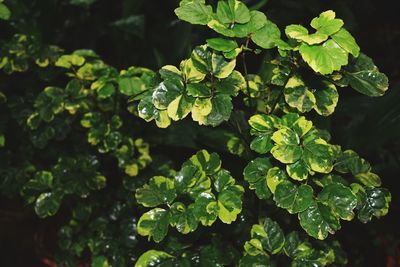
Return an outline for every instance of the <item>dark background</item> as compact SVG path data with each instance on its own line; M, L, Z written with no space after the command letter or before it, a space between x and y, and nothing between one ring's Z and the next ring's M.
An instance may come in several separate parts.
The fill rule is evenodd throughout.
M321 122L332 132L333 142L354 150L371 162L375 170L382 177L383 185L392 192L392 202L389 214L385 217L365 225L357 221L342 224L342 228L337 235L350 259L349 266L400 266L400 223L398 214L400 210L400 90L400 23L399 8L395 1L373 0L344 0L330 1L308 0L254 0L246 2L250 6L261 3L261 10L266 12L268 18L281 27L293 23L308 24L310 19L327 9L332 9L345 21L345 25L355 37L363 52L372 58L381 71L389 75L390 89L383 98L369 98L348 89L339 90L340 100L335 114L328 120ZM74 6L67 0L6 1L11 9L24 22L16 23L13 28L4 26L0 21L0 37L6 39L16 32L31 33L39 36L42 43L58 45L68 52L76 49L87 48L95 50L105 62L119 69L131 66L141 66L156 69L166 64L177 64L188 55L194 45L201 44L213 33L204 27L192 26L177 20L173 11L178 5L177 0L99 0L88 6ZM42 266L35 251L41 250L37 245L44 233L51 238L62 218L59 216L41 221L22 201L0 198L0 266ZM249 57L250 72L257 72L260 62L260 57Z

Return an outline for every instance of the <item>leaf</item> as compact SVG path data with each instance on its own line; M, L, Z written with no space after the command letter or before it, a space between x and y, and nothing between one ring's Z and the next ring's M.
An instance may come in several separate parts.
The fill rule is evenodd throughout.
M215 83L215 85L216 91L222 94L226 94L232 96L237 96L239 92L240 91L244 91L247 87L245 79L241 73L235 70L226 78L220 80Z
M250 126L254 129L261 132L265 132L272 133L274 130L274 128L278 120L279 119L274 116L262 114L256 114L258 115L253 115L248 121Z
M379 70L374 64L371 58L361 53L358 58L347 67L344 73L344 75L351 87L357 91L368 96L382 96L387 90L389 85L387 76L383 73L379 72Z
M377 187L381 186L381 181L380 177L376 174L371 172L366 172L364 173L359 173L355 175L355 178L360 182L366 186L369 187Z
M254 10L250 11L250 21L245 24L235 24L232 29L232 33L233 32L235 37L243 38L244 37L248 36L253 33L260 29L266 24L267 20L267 19L264 13L263 13L259 11Z
M286 173L277 167L272 167L274 168L270 168L267 173L267 185L270 191L274 194L276 190L277 185L278 185L282 182L288 179Z
M48 193L44 193L40 194L35 203L35 211L37 215L41 218L45 218L56 214L61 204L61 200L62 200L60 196L56 194L51 192L46 192Z
M193 199L195 199L204 192L211 192L211 181L209 177L207 177L205 172L200 166L194 165L190 163L185 163L175 177L175 185L178 192L179 193L187 192Z
M169 104L167 109L168 115L171 119L175 121L180 120L186 117L190 112L192 108L195 101L195 97L194 99L193 97L183 94L181 95L180 95L175 99L171 102Z
M316 72L318 72L324 75L333 73L333 71L337 71L341 69L341 67L348 64L348 55L334 40L329 40L321 45L312 45L302 44L299 50L302 57L305 62Z
M245 168L243 174L245 179L249 184L249 188L255 191L258 198L262 199L266 199L270 197L271 193L267 185L267 173L269 173L269 169L272 168L272 164L270 162L268 158L256 158L250 162Z
M301 212L307 209L313 202L313 190L311 186L307 185L300 185L299 187L289 181L281 181L276 187L274 195L274 199L278 207L286 209L289 213L293 214Z
M227 224L229 224L236 220L237 216L241 211L242 207L242 202L241 198L244 190L241 186L235 185L237 186L231 186L225 190L222 191L218 196L218 216L221 221Z
M171 205L170 210L170 224L172 227L176 227L176 228L179 232L183 234L187 234L196 230L198 225L198 222L191 208L186 208L186 207L183 203L179 202L176 202Z
M272 254L276 254L280 252L283 247L285 242L285 238L283 232L278 223L277 223L269 218L267 218L259 224L253 225L251 231L251 237L257 239L261 241L262 247Z
M314 108L316 101L314 94L307 88L302 80L297 76L292 76L288 81L285 86L284 91L285 100L288 104L288 105L297 109L302 113L307 112Z
M196 218L196 220L200 221L204 226L211 226L216 220L218 216L218 208L215 196L212 193L208 192L202 192L201 194L197 196L195 201L194 203L190 205L190 207L193 211L193 213Z
M340 19L336 19L335 16L336 15L334 11L330 10L323 12L318 16L320 17L315 18L311 21L310 25L320 33L325 34L329 36L339 31L343 25L345 23Z
M211 60L212 65L212 69L211 74L220 79L227 78L233 71L236 65L236 59L232 59L231 61L226 61L224 57L220 55L213 53L212 56L212 62Z
M304 152L303 157L305 162L313 171L321 173L328 173L332 171L333 167L334 156L333 151L330 145L324 140L319 138L308 141L304 141Z
M365 192L361 192L357 193L360 200L361 204L358 211L358 218L361 222L366 223L371 220L372 216L379 217L377 218L384 216L388 213L389 205L391 201L391 196L390 192L386 189L382 188L366 188Z
M228 121L230 117L233 107L230 96L223 94L218 94L211 99L212 108L210 113L207 116L203 124L208 125L214 126L214 127L220 124L224 121Z
M318 32L311 34L309 34L308 30L304 27L300 25L290 25L285 28L285 34L290 38L302 41L310 45L318 44L323 42L328 39L328 35Z
M192 60L190 58L182 61L181 60L180 67L181 71L181 75L180 79L183 75L184 80L187 84L190 83L198 83L204 80L204 79L206 75L195 68L195 67Z
M350 172L354 175L361 173L370 172L371 168L370 164L362 158L355 152L351 150L347 150L342 152L341 152L335 164L335 170L341 173L346 173Z
M264 26L253 33L251 36L252 41L259 46L265 49L270 49L276 46L277 42L280 40L280 36L281 34L279 29L276 24L275 24L268 20L266 20L266 22Z
M334 111L338 101L339 95L334 84L329 83L324 81L321 87L316 88L315 92L314 90L314 94L316 101L316 105L314 108L319 115L326 116L331 115Z
M152 250L148 250L140 256L135 265L135 267L148 267L152 266L156 267L157 266L161 266L165 263L170 261L175 258L175 257L163 251Z
M328 233L334 234L336 230L340 229L340 225L339 220L333 213L330 207L318 202L313 202L307 209L299 213L298 216L302 227L307 233L309 235L317 239L321 240L325 239L328 235Z
M167 79L160 83L155 89L152 95L152 101L155 107L158 109L162 110L167 109L168 105L173 101L179 96L181 95L184 89L183 87L183 83L181 81L177 81L172 79Z
M228 52L233 50L237 48L238 46L236 42L236 41L228 39L220 38L210 38L212 39L207 39L207 46L215 50L223 52Z
M59 58L57 60L55 63L56 66L69 69L70 68L73 66L82 66L85 62L85 58L81 56L73 54L69 55L63 55Z
M92 267L108 267L110 266L106 257L102 256L97 256L92 258Z
M190 162L194 165L199 167L204 171L205 171L207 175L213 175L217 173L221 168L221 161L218 155L219 154L213 153L210 154L207 150L200 150L194 155L190 158Z
M217 17L219 21L225 24L231 24L238 23L242 24L248 22L250 19L250 12L246 6L242 2L235 0L228 0L226 1L219 1L217 7Z
M357 205L357 199L349 187L343 185L339 183L332 183L325 186L322 191L318 195L318 200L327 205L331 207L333 212L342 219L350 221L355 217L353 211Z
M270 267L272 266L270 262L269 257L266 255L264 255L260 254L255 256L249 255L247 255L243 256L239 263L239 267Z
M310 167L303 161L305 160L299 160L292 164L290 164L286 166L286 170L289 176L295 180L302 181L302 180L306 180L308 177Z
M7 6L1 3L0 4L0 19L5 20L9 20L11 16L11 12Z
M179 19L188 22L192 24L207 25L207 23L211 20L213 12L211 6L197 1L193 1L195 2L190 2L183 5L175 9L175 13Z
M338 44L347 52L351 54L355 57L357 58L359 56L360 52L360 48L356 42L354 38L346 29L342 28L336 33L331 36L332 39Z
M153 176L149 181L149 183L138 189L136 191L135 197L138 203L139 203L146 207L155 207L162 204L171 204L175 200L176 196L176 191L173 180L162 176Z
M143 214L140 218L137 225L137 233L143 236L148 236L149 238L153 238L154 241L158 243L164 239L168 232L168 229L170 216L169 212L164 209L160 208L155 208Z
M271 154L278 160L284 164L293 163L300 159L302 155L302 150L299 145L300 141L299 136L292 130L288 128L284 128L277 131L272 135L272 139L276 144L271 150Z

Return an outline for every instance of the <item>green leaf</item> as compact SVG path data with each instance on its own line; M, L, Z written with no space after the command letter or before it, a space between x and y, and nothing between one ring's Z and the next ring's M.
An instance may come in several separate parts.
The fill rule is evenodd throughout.
M299 160L292 164L290 164L286 166L286 170L289 176L295 180L302 181L302 180L306 180L308 177L310 167L303 161L305 160Z
M137 202L141 204L146 207L155 207L162 204L171 204L177 196L176 191L173 180L162 176L155 176L150 179L148 184L146 184L141 188L137 189L135 195Z
M267 23L267 19L264 13L263 13L259 11L254 10L250 11L250 20L248 23L244 24L235 24L232 29L233 32L235 37L237 37L241 38L246 37L260 29Z
M280 40L280 36L281 34L279 29L276 24L272 23L271 21L267 20L264 26L253 33L251 37L252 41L259 46L265 49L270 49L276 46L277 42Z
M215 177L214 185L219 193L217 198L218 210L218 216L221 221L227 224L229 224L236 220L237 216L241 211L242 207L242 196L244 191L243 187L238 185L234 185L235 181L226 170L220 170L218 174Z
M238 23L242 24L247 23L250 19L250 12L246 6L242 2L235 0L228 0L226 1L219 1L217 7L217 17L219 21L225 24L231 24Z
M239 263L239 267L269 267L273 266L271 265L269 257L266 255L260 254L255 256L249 255L247 255L243 256Z
M297 109L302 113L307 112L314 108L316 101L314 94L307 88L302 80L297 76L292 76L288 81L284 89L285 100L288 104L288 105Z
M143 214L140 218L137 225L137 233L143 236L147 236L154 239L154 241L158 243L164 239L168 232L168 229L170 216L169 212L164 209L160 208L155 208Z
M267 185L271 192L274 194L276 190L277 185L278 185L282 182L288 179L286 173L282 170L277 167L272 167L274 168L270 168L267 173Z
M314 90L314 94L316 101L316 105L314 108L319 115L326 116L331 115L334 111L338 101L339 95L334 84L324 81L321 87L316 88L315 92Z
M192 59L188 58L190 59L188 59L181 61L180 65L181 73L181 77L183 74L184 81L187 83L198 83L204 80L206 74L203 73L196 69L196 68L193 63Z
M244 91L247 87L245 79L241 73L235 70L226 78L220 80L215 83L215 85L216 91L222 94L226 94L232 96L237 96L239 92L240 91Z
M11 16L11 12L8 7L1 3L0 4L0 19L5 20L9 20Z
M263 132L273 133L274 129L275 126L278 120L278 118L272 115L258 114L257 115L253 115L249 120L249 125L254 129L258 131Z
M215 31L220 34L229 37L235 37L235 34L232 29L228 28L229 25L225 25L219 21L215 19L212 19L207 25L207 26Z
M232 59L231 61L226 61L224 57L220 55L213 53L212 56L212 69L211 74L220 79L227 78L233 71L236 65L236 59Z
M185 163L175 177L175 185L178 192L181 193L185 192L189 194L194 200L201 194L205 192L211 192L211 181L209 177L207 177L205 172L199 165L194 165L190 162L191 163Z
M35 211L37 215L41 218L45 218L56 214L60 206L62 198L58 195L54 193L50 192L46 192L48 193L43 193L39 195L39 196L36 200L35 207Z
M187 93L189 96L196 97L211 97L211 90L206 84L202 83L189 83L191 84L187 84Z
M217 173L221 168L221 161L218 155L219 154L213 153L209 154L207 150L200 150L194 155L190 158L190 162L194 165L198 166L199 167L204 171L205 171L207 175L213 175Z
M331 36L332 39L338 44L347 52L353 55L353 56L357 58L359 56L360 52L360 48L356 42L354 38L346 29L343 28Z
M176 228L179 232L183 234L187 234L196 230L198 225L198 221L193 213L192 208L186 208L186 207L183 203L179 202L176 202L171 205L170 210L170 224L172 227L176 227Z
M268 158L256 158L249 163L245 168L243 174L244 178L249 184L249 188L255 191L258 198L262 199L266 199L270 197L271 193L268 187L267 182L267 176L268 170L273 167Z
M381 181L380 177L376 174L371 172L364 172L366 173L361 173L355 174L355 178L360 182L366 186L369 187L377 187L381 186Z
M118 81L119 85L119 89L121 93L128 96L132 96L137 94L147 89L144 83L141 79L140 77L120 77Z
M357 205L357 199L349 187L343 185L339 183L332 183L325 186L322 191L318 195L318 199L323 203L331 207L333 212L342 219L350 221L355 217L353 211Z
M299 187L289 181L281 181L276 187L274 195L274 199L278 207L286 209L289 213L293 214L301 212L307 209L313 202L313 190L311 186L307 185L300 185Z
M167 109L168 105L177 98L181 95L184 89L183 84L181 81L171 80L173 79L167 79L159 84L155 89L152 95L152 101L155 107L158 109L162 110Z
M310 25L320 33L325 34L329 36L339 31L342 27L344 23L341 19L336 19L335 16L336 15L334 11L330 10L323 12L318 16L320 17L315 18L312 20Z
M85 62L85 58L81 56L73 54L69 55L63 55L59 58L57 60L55 63L56 66L69 69L70 68L73 66L78 66L76 67L82 66Z
M271 150L271 154L278 160L284 164L293 163L300 159L302 155L302 150L299 145L300 141L299 136L292 130L288 128L284 128L277 131L272 135L272 139L276 144Z
M281 251L283 247L285 242L285 238L283 232L278 223L277 223L269 218L267 218L259 224L253 225L251 231L251 237L257 239L261 241L262 247L272 254L276 254Z
M180 95L175 99L171 102L169 104L167 109L168 115L171 119L175 121L180 120L186 117L190 112L192 108L195 101L195 98L192 97L185 94L181 94L183 95Z
M215 50L223 52L228 52L233 50L237 48L238 46L236 42L236 41L228 39L220 38L210 38L212 39L207 39L207 46Z
M171 255L163 251L152 250L148 250L140 256L135 265L135 267L147 267L154 266L152 267L161 266L175 258Z
M24 185L23 192L30 191L43 191L51 189L53 185L54 178L52 173L47 171L40 171L35 174L34 178L30 180Z
M211 99L212 108L210 113L209 113L205 119L204 123L198 123L202 124L214 126L214 127L220 124L224 121L228 121L230 117L233 107L230 96L223 94L218 94Z
M213 8L209 5L205 5L205 4L198 1L195 1L184 4L177 8L174 11L178 18L184 21L186 21L192 24L207 25L207 23L211 20L213 12L212 9Z
M93 257L92 262L92 267L108 267L110 266L108 261L106 257L102 256L95 256L97 257Z
M218 216L218 208L215 196L211 193L207 192L202 192L201 194L197 196L195 202L189 206L193 211L194 216L195 216L197 221L199 221L205 226L211 226L216 220Z
M335 164L335 170L341 173L346 173L350 172L354 175L356 175L360 173L365 173L370 171L371 167L369 163L362 158L355 152L351 150L347 150L342 152L341 152Z
M311 34L309 34L308 30L304 27L300 25L290 25L285 28L285 34L290 38L302 41L310 45L318 44L328 39L328 35L324 34L325 33L318 32Z
M299 213L298 216L302 227L307 233L309 235L317 239L324 240L328 235L328 233L334 234L336 230L340 229L340 223L338 218L334 214L330 207L318 202L314 202L304 211Z
M347 52L340 47L334 40L329 40L321 45L312 45L302 44L299 50L302 57L305 62L316 72L318 72L324 75L333 73L333 71L337 71L341 69L341 67L348 64L348 56Z
M305 162L313 171L321 173L328 173L332 171L333 167L333 162L335 158L332 148L326 141L320 138L310 140L304 142L304 152L303 157Z
M383 73L379 72L379 70L374 64L371 58L361 53L358 58L347 67L344 73L344 75L351 87L357 91L368 96L382 96L387 90L389 85L387 76Z
M391 201L391 196L390 192L386 189L382 188L367 188L364 193L361 191L357 193L360 200L361 204L358 211L358 218L361 222L366 223L371 220L372 216L379 217L385 216L388 212L389 208L389 204Z

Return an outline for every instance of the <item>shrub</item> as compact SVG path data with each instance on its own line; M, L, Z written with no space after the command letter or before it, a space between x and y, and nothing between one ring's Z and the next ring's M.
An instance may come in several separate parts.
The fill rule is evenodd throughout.
M328 129L317 126L334 112L339 99L338 89L350 87L362 94L373 97L384 95L388 87L388 79L360 49L352 35L332 10L327 10L311 20L310 25L277 25L262 13L236 0L218 1L215 6L200 0L182 0L174 12L180 20L210 29L209 39L202 40L178 66L166 65L157 71L135 66L120 71L106 63L92 50L76 50L70 53L58 47L44 44L34 35L17 33L1 45L0 67L17 88L3 88L0 138L2 163L0 193L11 198L21 196L40 218L55 216L62 208L64 221L58 232L58 248L52 256L60 266L76 266L77 262L90 259L92 266L205 266L343 266L347 264L346 254L333 236L345 221L356 219L364 223L387 214L391 196L369 163L354 151L333 143ZM247 56L261 58L262 63L255 75L249 72ZM0 19L12 21L13 11L6 2L0 4ZM69 1L73 4L88 5L95 1ZM35 79L22 83L25 74L33 75ZM17 11L16 1L9 1ZM31 89L44 85L44 90Z

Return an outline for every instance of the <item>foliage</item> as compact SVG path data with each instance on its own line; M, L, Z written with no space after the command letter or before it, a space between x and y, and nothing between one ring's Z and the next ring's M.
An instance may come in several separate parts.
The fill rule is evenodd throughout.
M369 163L354 151L332 143L329 132L317 126L319 121L334 113L339 99L338 88L349 87L366 96L382 96L388 88L388 79L361 50L352 35L332 10L324 11L310 22L310 29L298 24L287 25L283 31L261 11L250 9L243 2L236 0L219 0L214 6L202 0L182 0L174 11L179 20L211 29L212 36L194 48L178 66L166 65L155 71L142 67L133 66L119 71L105 62L93 50L81 49L69 53L56 46L43 44L36 35L17 32L8 40L1 40L0 69L13 82L24 74L33 73L36 79L32 84L33 89L13 92L13 88L2 84L0 138L1 167L0 194L12 198L20 197L43 219L57 215L68 206L67 219L58 231L58 248L52 256L61 266L75 266L81 260L89 260L93 266L275 266L343 266L347 264L345 253L333 236L343 224L356 218L363 223L387 215L391 198L390 192L381 186L381 180ZM245 55L266 56L258 73L249 73ZM13 18L13 8L0 0L0 24ZM116 27L123 27L140 19L131 17L112 23ZM68 4L86 9L97 1L74 1ZM175 155L177 147L185 149ZM9 1L14 8L18 1ZM163 152L157 146L166 146Z

